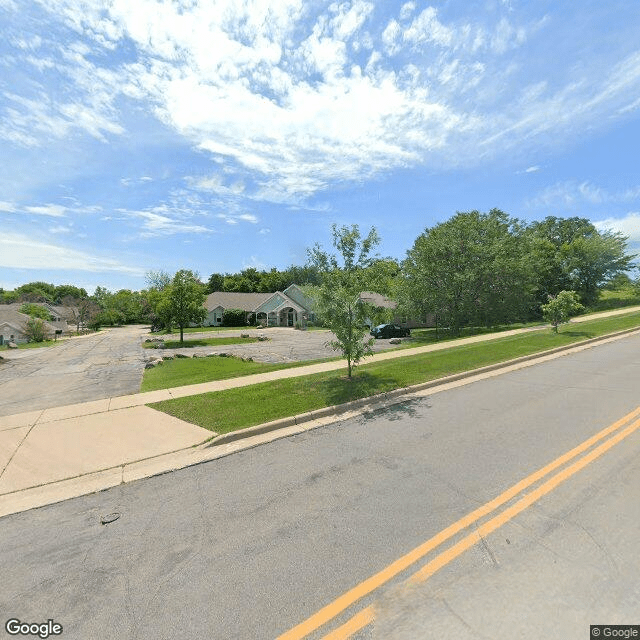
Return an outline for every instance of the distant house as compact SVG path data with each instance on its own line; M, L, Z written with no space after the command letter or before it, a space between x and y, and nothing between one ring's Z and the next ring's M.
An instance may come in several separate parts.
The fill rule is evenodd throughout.
M12 308L15 305L0 305L0 346L9 342L20 343L27 342L26 329L26 324L31 318L27 315L19 312ZM45 327L47 338L52 338L55 334L55 328L51 323L45 322Z
M204 324L208 326L218 326L222 325L224 311L231 309L242 309L245 313L245 319L248 324L253 314L257 324L263 324L267 326L306 326L307 322L315 319L313 311L313 301L305 295L296 284L290 286L282 292L268 293L215 292L208 295L205 301L205 306L207 314Z
M68 335L71 329L69 325L69 321L73 323L74 311L72 307L56 306L46 302L37 302L28 304L34 304L49 312L50 318L47 322L54 327L55 330L59 332L59 335ZM24 303L11 303L7 305L0 305L0 309L11 309L18 312Z
M379 320L386 322L392 322L408 328L427 327L435 326L435 318L432 313L420 318L403 316L397 312L398 303L381 294L373 292L366 291L359 294L359 300L372 306L378 312L374 315L378 318L367 318L366 324L371 327Z

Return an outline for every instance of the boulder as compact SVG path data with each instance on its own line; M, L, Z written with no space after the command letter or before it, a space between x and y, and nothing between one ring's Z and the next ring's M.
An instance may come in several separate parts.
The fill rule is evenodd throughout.
M7 347L10 349L17 349L18 347L18 345L14 342L11 341L7 343Z
M401 344L402 340L399 338L393 338L389 340L390 344Z
M248 338L251 336L247 333L242 333L240 337L243 338Z

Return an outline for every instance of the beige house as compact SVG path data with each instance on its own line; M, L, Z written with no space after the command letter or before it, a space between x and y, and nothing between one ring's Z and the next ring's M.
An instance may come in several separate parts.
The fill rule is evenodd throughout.
M19 312L11 307L16 305L0 305L0 345L12 342L17 344L27 342L27 337L25 333L27 323L30 319L30 316ZM50 323L45 322L45 327L47 338L53 338L57 328Z
M308 298L297 285L290 285L284 292L263 293L214 292L206 297L205 304L207 315L204 324L208 326L221 326L225 310L234 309L242 309L245 313L245 319L248 323L251 315L255 315L255 323L273 326L304 327L309 320L314 320L314 315L312 309L313 301Z

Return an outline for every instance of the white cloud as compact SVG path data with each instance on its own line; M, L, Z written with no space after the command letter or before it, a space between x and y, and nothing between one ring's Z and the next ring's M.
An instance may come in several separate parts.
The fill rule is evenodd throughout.
M586 181L567 181L555 184L545 189L532 200L530 204L535 207L558 207L573 208L582 204L598 205L603 204L622 204L640 200L640 186L617 191L611 191L605 188Z
M14 213L18 212L18 210L14 204L9 202L1 201L0 202L0 212Z
M206 226L190 224L179 217L170 217L168 207L163 205L155 208L149 211L120 211L143 221L143 231L141 235L144 237L161 236L189 233L206 233L211 232Z
M607 230L621 233L629 238L629 242L636 243L640 243L640 212L628 212L625 217L619 218L610 217L593 223L599 231L605 231Z
M640 103L640 52L608 53L581 45L559 66L553 56L554 23L535 11L500 3L490 12L453 18L449 7L422 6L418 13L414 1L399 4L391 17L377 3L355 0L316 4L297 0L230 0L177 2L146 0L87 3L83 0L40 0L52 22L76 33L74 40L53 44L45 28L25 51L59 90L48 93L39 82L22 94L17 89L5 100L0 135L16 144L38 146L53 137L63 140L79 131L103 143L124 132L119 100L135 101L229 172L224 180L194 177L193 188L231 198L261 198L277 202L299 203L336 182L365 179L380 172L422 163L446 168L483 162L489 157L571 139ZM29 54L37 44L39 55Z
M49 271L62 270L75 270L95 272L109 272L114 271L139 276L145 274L142 269L128 266L111 259L102 258L98 256L64 246L38 241L31 237L10 232L3 232L0 236L0 266L7 268L38 269Z
M29 213L46 216L55 217L65 217L66 208L62 206L53 204L48 204L43 206L30 206L24 207L24 210Z
M252 224L256 224L260 221L255 215L249 214L242 214L238 215L228 214L224 214L220 213L222 214L217 214L216 218L223 220L226 224L231 225L237 225L240 221L247 222Z

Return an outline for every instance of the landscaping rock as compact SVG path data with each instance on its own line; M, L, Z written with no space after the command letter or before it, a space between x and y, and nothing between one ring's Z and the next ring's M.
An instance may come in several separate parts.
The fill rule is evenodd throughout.
M244 333L239 337L244 338L248 338L251 336L247 333Z
M181 353L176 353L175 356L175 358L188 358L191 356Z
M389 344L401 344L402 340L399 338L391 338L389 342L391 343Z
M262 334L257 336L258 341L267 341L268 339L269 338L265 335Z
M7 345L8 348L11 349L17 349L18 347L18 345L14 342L8 342Z
M173 360L174 358L174 356L172 355L168 355L163 357L163 360Z

